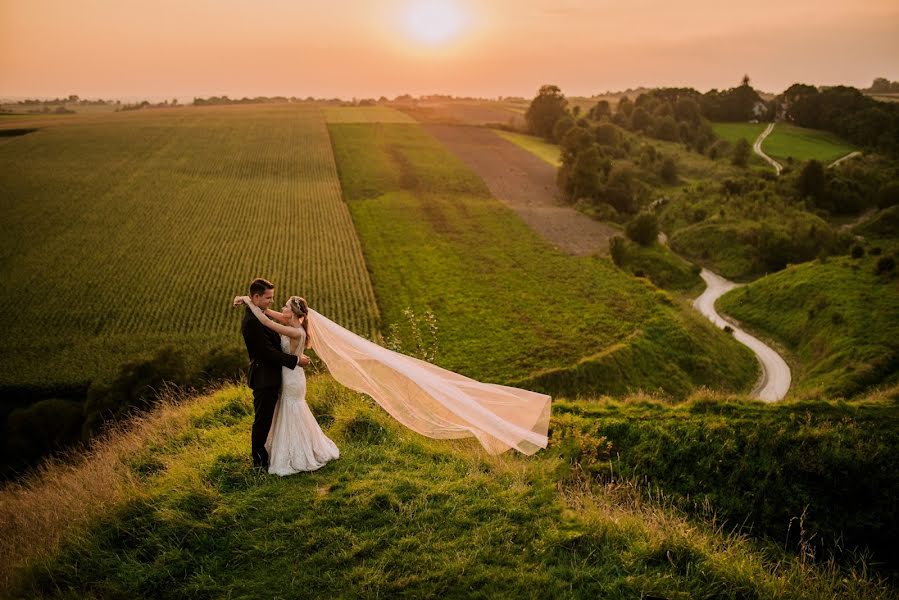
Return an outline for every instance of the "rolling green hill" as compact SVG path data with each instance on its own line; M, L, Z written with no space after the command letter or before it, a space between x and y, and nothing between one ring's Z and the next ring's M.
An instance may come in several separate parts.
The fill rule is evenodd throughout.
M801 395L823 393L828 395L850 397L864 392L872 386L899 382L899 296L895 274L877 275L875 271L878 257L870 256L860 259L841 257L795 265L726 294L718 302L719 308L754 331L773 337L794 355L793 394Z
M765 153L780 161L785 161L791 158L797 161L817 160L826 164L859 149L835 135L828 132L800 127L782 122L776 124L773 131L763 142L762 147Z
M872 448L871 432L883 432L879 444L887 454L861 453L855 485L878 485L881 496L896 490L895 470L871 470L896 450L894 405L876 401L850 409L837 403L772 407L753 402L697 397L679 409L637 398L623 403L601 400L555 404L551 447L530 458L510 453L489 457L474 440L440 441L427 439L401 427L366 399L322 376L310 378L308 400L325 431L341 448L341 457L318 471L284 478L252 474L246 450L252 407L247 388L225 388L215 394L159 408L129 430L114 435L81 460L53 463L20 485L0 490L0 542L4 557L0 595L38 598L189 597L334 596L528 596L630 598L896 598L896 591L860 569L840 568L783 550L783 539L749 538L710 516L721 496L709 495L703 509L685 512L664 495L672 477L646 480L640 464L662 466L664 440L675 446L680 468L692 461L696 478L717 486L729 477L731 489L714 488L732 495L749 484L772 506L781 491L816 490L854 452ZM834 447L816 455L793 452L778 472L762 459L783 444L794 446L804 440ZM885 523L873 500L853 507L854 515ZM639 479L607 478L609 468L639 469ZM752 468L728 472L731 458L746 452ZM794 486L784 490L757 476L765 472ZM610 447L623 457L610 463L605 457ZM733 440L729 446L714 441L720 436Z
M750 353L683 303L647 283L620 272L606 258L569 256L557 251L524 224L510 209L491 197L483 181L418 125L390 124L330 124L330 130L341 183L362 244L385 326L403 324L406 307L418 314L433 310L439 327L438 364L475 378L519 385L555 394L624 393L630 390L661 390L681 398L698 386L745 391L755 379L756 362Z

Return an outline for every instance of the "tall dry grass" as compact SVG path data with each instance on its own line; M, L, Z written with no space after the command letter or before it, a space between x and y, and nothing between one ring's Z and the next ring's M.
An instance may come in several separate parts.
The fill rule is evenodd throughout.
M140 481L128 462L149 445L163 443L182 431L194 406L203 401L206 396L195 397L189 400L177 389L171 388L162 391L157 409L111 426L105 434L93 441L87 450L47 459L34 471L20 480L9 483L0 490L0 556L6 557L0 563L0 596L6 596L16 583L16 573L49 556L58 548L61 541L77 534L93 519L136 492Z

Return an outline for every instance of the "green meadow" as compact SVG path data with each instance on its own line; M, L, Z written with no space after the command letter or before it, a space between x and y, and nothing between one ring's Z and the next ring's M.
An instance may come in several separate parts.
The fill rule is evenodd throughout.
M438 324L438 364L472 377L573 396L595 392L622 393L633 390L660 390L681 398L698 386L745 391L755 380L757 367L751 353L675 298L647 282L618 271L606 258L567 256L553 249L488 192L484 183L418 125L388 124L330 124L330 131L341 184L360 238L385 327L404 324L407 307L419 315L432 310Z
M826 164L859 149L831 133L819 130L803 128L779 121L775 126L772 132L763 142L762 147L765 153L780 161L785 161L791 159L798 161L816 160Z
M716 122L711 124L714 133L720 138L730 143L735 143L740 139L744 139L752 145L760 134L764 131L768 124L764 123L732 122Z

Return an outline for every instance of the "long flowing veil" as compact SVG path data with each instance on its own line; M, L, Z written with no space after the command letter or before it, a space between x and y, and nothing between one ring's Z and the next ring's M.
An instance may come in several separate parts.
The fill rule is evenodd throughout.
M512 448L528 455L546 447L550 414L551 396L508 386L480 382L418 359L382 347L346 329L309 308L308 324L312 347L336 380L347 387L369 395L394 418L407 427L428 437L442 439L475 436L489 453L498 454Z

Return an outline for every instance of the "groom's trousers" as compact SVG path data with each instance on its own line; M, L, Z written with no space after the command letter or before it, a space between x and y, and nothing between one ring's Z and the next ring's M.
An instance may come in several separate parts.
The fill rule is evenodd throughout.
M251 448L254 466L267 468L269 464L269 457L265 445L272 422L280 390L280 387L268 387L253 390L254 406L254 419L251 436Z

